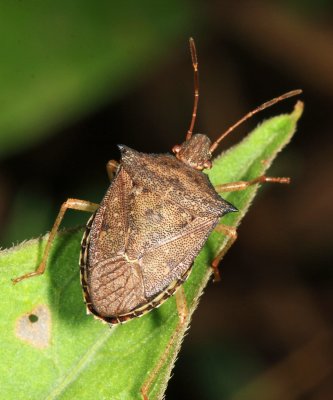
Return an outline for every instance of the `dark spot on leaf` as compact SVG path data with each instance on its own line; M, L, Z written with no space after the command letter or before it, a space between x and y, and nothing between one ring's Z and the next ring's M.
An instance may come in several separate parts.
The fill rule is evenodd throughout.
M24 314L17 319L15 329L15 333L16 337L34 347L42 349L48 347L50 343L51 333L51 315L49 309L46 305L39 305L28 313Z
M30 314L28 318L29 318L30 322L33 323L37 322L39 318L38 317L38 316L34 314Z

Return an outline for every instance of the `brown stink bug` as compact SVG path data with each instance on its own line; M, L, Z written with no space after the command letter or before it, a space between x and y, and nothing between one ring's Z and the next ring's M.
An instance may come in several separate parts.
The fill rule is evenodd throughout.
M211 155L225 136L254 114L282 100L300 94L300 90L291 91L264 104L247 114L212 143L206 135L192 134L195 122L199 96L198 65L194 41L190 38L190 46L194 75L194 103L191 123L184 143L173 147L174 155L140 153L125 146L119 146L121 153L121 162L108 161L107 168L111 183L100 205L78 199L68 199L62 206L50 233L42 260L37 270L14 279L14 284L29 277L43 274L51 246L62 219L67 209L92 212L82 240L80 260L82 286L88 312L97 318L112 325L125 322L135 317L139 317L160 305L175 292L180 321L163 355L142 387L141 391L144 399L148 399L149 389L157 373L163 364L178 332L184 324L187 314L186 300L182 290L177 290L187 278L194 260L213 229L226 234L229 239L227 244L212 261L215 280L219 280L218 265L224 254L236 238L236 229L218 223L226 213L238 211L235 207L223 199L218 193L244 189L253 184L267 182L289 183L289 178L273 178L262 176L247 182L243 181L224 184L214 188L202 170L212 168Z

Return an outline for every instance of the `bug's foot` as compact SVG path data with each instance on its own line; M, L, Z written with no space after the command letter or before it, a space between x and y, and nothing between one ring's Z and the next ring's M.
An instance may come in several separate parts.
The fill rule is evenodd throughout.
M214 276L213 280L214 284L216 282L220 282L221 280L220 274L218 269L219 268L212 265Z
M30 278L34 276L39 275L41 275L36 272L30 272L32 273L28 273L23 275L16 278L12 278L12 281L14 285L23 280Z
M12 281L14 285L23 280L28 279L32 277L38 276L43 274L45 269L45 265L42 263L37 269L36 271L33 271L25 274L16 278L12 278Z
M211 266L211 267L213 271L214 276L213 278L213 282L220 282L221 280L220 274L218 266L219 266L219 258L216 258L212 261Z

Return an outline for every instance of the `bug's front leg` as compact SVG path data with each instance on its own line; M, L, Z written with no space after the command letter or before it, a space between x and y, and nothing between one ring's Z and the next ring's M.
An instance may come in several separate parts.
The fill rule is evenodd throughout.
M183 286L180 286L175 295L178 314L179 320L175 329L166 347L157 364L151 372L141 388L141 393L143 400L149 400L148 396L151 386L158 374L160 370L163 366L168 358L171 350L174 345L176 340L179 336L180 332L185 328L186 321L188 316L188 310L186 298Z
M95 212L99 206L98 204L83 200L69 198L62 205L49 235L47 243L44 252L43 257L41 262L36 270L25 274L12 280L14 284L15 284L25 279L40 275L41 275L45 272L47 259L54 239L57 232L60 224L62 220L67 209L72 209L82 211L91 212Z
M111 181L113 180L116 172L119 166L119 163L117 161L113 160L109 160L107 163L106 168L109 179Z

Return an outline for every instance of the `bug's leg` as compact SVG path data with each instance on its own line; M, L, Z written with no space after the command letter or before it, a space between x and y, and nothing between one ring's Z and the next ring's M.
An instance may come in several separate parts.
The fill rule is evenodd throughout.
M148 394L152 384L157 376L160 370L164 365L166 361L170 355L170 352L175 343L176 340L179 336L180 332L184 329L185 325L188 315L188 311L185 293L183 288L184 287L180 286L175 295L179 320L177 325L166 347L157 364L151 372L141 388L141 393L144 400L149 400Z
M220 224L215 227L214 231L216 231L222 233L227 236L227 241L225 245L223 247L218 253L213 260L211 266L213 268L214 276L214 282L220 281L220 276L218 268L220 262L226 253L235 241L237 238L237 232L235 228L226 225Z
M113 160L109 160L106 166L107 173L110 181L112 181L117 170L119 166L119 163L117 161Z
M252 185L259 183L268 183L266 182L276 183L289 184L290 182L290 178L288 177L268 177L263 175L248 181L242 181L232 182L215 186L215 190L218 192L228 192L244 190L245 189Z
M47 243L44 251L42 260L37 269L29 273L23 275L12 280L14 284L15 284L25 279L35 276L41 275L45 272L46 264L47 260L52 243L59 228L61 222L67 209L72 209L82 211L91 212L95 212L99 206L98 204L83 200L73 199L69 198L62 205L49 235Z
M240 191L245 189L252 185L257 184L270 182L275 183L290 184L290 177L268 177L263 175L248 181L240 181L232 182L215 186L215 190L219 193L221 192L225 192ZM228 237L226 245L223 248L217 255L214 259L212 263L212 267L214 272L214 280L215 282L220 280L220 276L218 268L219 263L225 254L237 238L237 234L236 229L225 225L221 224L215 228L215 230L224 234Z

